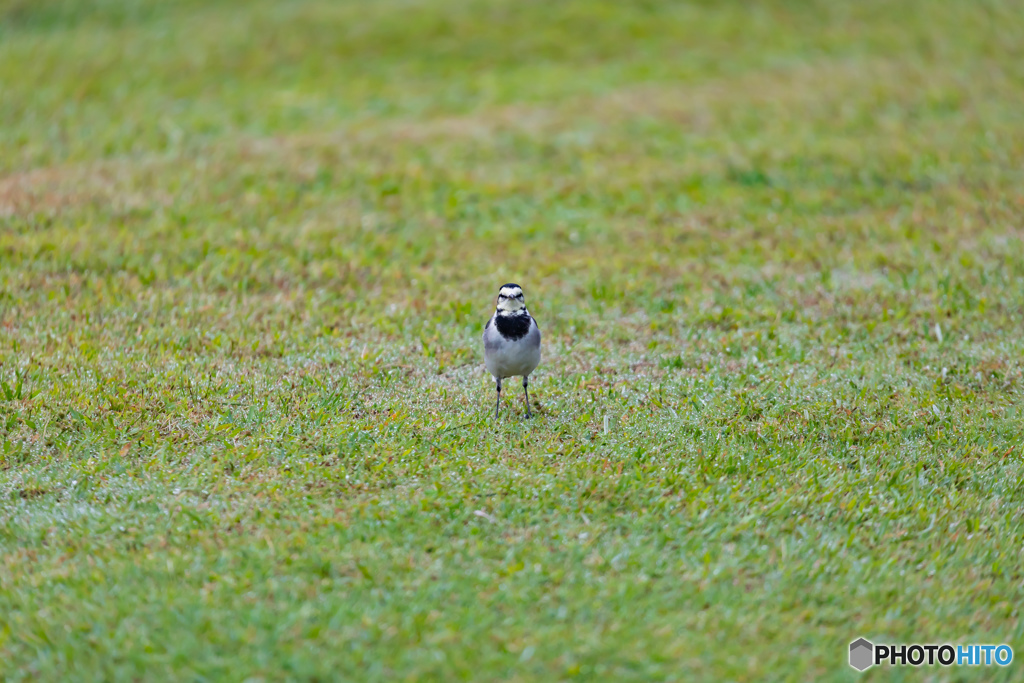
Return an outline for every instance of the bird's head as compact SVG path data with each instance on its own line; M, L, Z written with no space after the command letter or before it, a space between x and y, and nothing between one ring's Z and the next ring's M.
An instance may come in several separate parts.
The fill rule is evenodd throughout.
M509 314L516 313L526 308L525 301L522 289L519 285L510 283L502 286L499 291L496 304L496 309L499 314Z

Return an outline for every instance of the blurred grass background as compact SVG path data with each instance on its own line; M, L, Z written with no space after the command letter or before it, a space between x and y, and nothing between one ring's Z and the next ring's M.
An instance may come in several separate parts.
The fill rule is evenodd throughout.
M1024 7L1018 2L573 2L494 1L262 2L0 0L0 671L7 680L371 680L426 679L848 680L847 644L857 636L899 642L1022 642L1022 434ZM496 426L478 338L499 284L519 281L545 335L545 360L530 386L539 416L523 423L511 398ZM1016 679L1013 668L929 671L935 679ZM918 676L876 669L867 678Z

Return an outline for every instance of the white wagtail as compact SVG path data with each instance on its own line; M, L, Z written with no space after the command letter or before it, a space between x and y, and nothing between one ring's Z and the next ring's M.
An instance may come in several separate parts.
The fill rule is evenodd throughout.
M531 417L528 392L528 378L540 362L541 354L540 350L541 336L537 323L527 310L522 289L518 284L504 284L500 289L496 304L496 311L485 326L483 337L485 353L485 365L496 381L497 395L495 417L499 415L502 379L522 375L527 418Z

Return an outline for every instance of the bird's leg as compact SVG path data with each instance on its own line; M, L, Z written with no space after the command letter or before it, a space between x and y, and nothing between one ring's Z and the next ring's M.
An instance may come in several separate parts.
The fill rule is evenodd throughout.
M526 405L526 418L530 418L531 416L530 406L528 392L528 376L523 377L524 398Z
M496 380L496 387L497 393L495 415L495 419L499 418L499 413L501 390L501 379L499 376Z

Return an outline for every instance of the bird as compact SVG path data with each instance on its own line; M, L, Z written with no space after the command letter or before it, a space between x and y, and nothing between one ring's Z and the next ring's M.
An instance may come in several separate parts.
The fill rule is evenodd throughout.
M518 284L509 283L501 286L498 294L495 312L485 326L483 335L485 364L487 370L495 379L497 392L495 418L499 417L502 383L503 379L521 375L526 406L526 417L531 418L528 390L528 378L541 361L541 334L537 323L527 310L522 289Z

